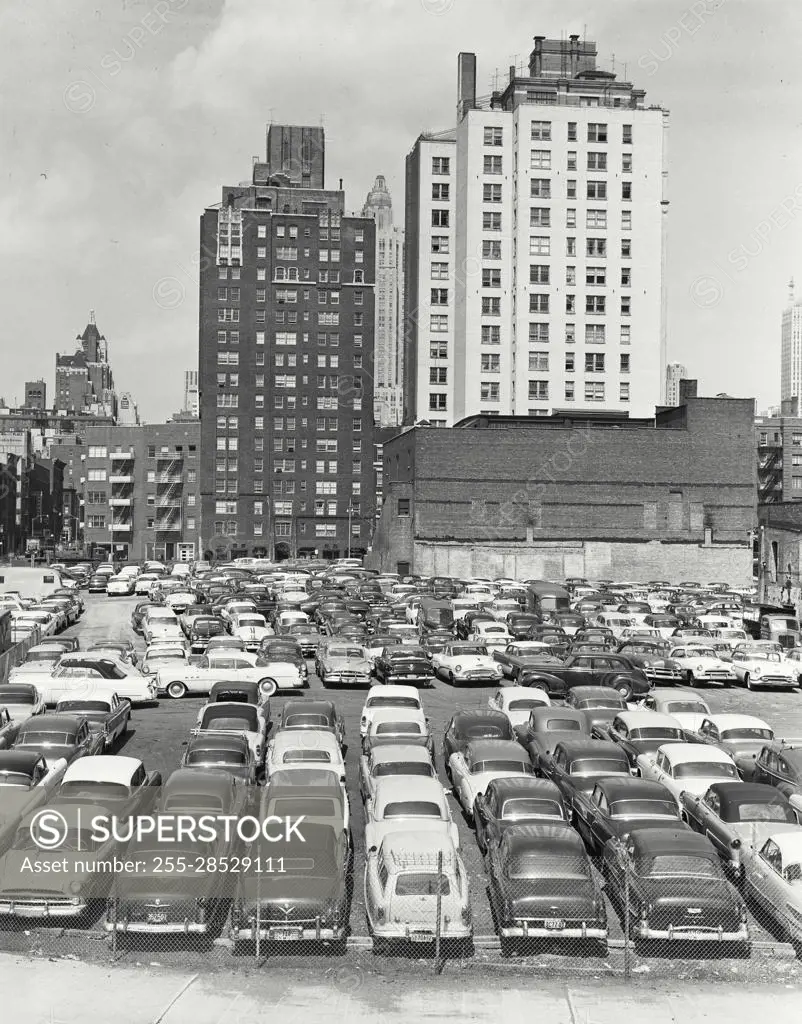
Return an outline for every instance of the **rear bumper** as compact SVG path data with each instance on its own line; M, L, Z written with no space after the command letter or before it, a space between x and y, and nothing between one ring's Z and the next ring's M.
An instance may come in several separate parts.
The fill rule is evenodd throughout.
M209 926L205 923L193 921L154 923L153 922L131 921L124 918L116 921L104 921L104 927L107 932L130 933L175 934L203 934L207 932Z
M670 925L665 929L650 928L648 921L640 921L635 927L635 934L638 938L671 941L675 940L709 942L746 942L750 939L746 922L736 931L725 931L723 927L695 928L691 926L674 926Z
M330 942L342 940L346 935L346 925L322 925L318 922L311 924L307 922L300 926L296 926L291 923L282 925L274 923L260 925L257 930L256 924L248 926L236 926L230 929L229 935L232 941L255 941L258 936L261 940L290 943L300 941Z
M0 915L13 917L42 919L49 918L69 918L79 916L87 907L86 902L72 903L48 902L45 898L40 901L32 902L25 900L14 900L0 899Z
M572 923L561 929L546 927L542 921L535 920L531 921L522 920L499 927L499 935L504 938L550 938L555 939L570 938L590 940L594 939L603 940L607 939L608 929L597 922L590 922Z
M385 940L398 940L418 943L435 942L435 932L433 928L429 927L417 929L412 926L398 923L383 925L373 925L371 929L374 938ZM457 924L449 921L449 924L441 930L441 940L463 940L471 938L473 933L472 924Z

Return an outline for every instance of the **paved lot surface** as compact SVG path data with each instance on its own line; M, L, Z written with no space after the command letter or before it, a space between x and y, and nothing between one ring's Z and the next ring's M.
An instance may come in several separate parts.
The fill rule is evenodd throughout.
M141 758L149 770L159 770L165 778L179 765L183 743L205 698L163 699L158 707L135 709L131 731L124 745L125 753ZM349 743L346 760L356 855L354 869L354 895L350 920L352 936L367 938L362 887L364 860L364 820L358 785L359 741L359 718L365 695L365 689L324 691L310 661L310 687L307 693L324 693L333 697L345 718ZM802 737L802 695L799 691L759 693L738 689L721 690L710 688L703 691L713 710L751 712L768 720L782 737ZM437 746L437 766L445 785L440 741L449 718L456 708L484 708L494 687L454 688L439 680L423 694L426 711L431 720ZM129 625L134 599L89 596L86 600L87 608L79 626L73 628L84 644L101 637L135 637ZM452 806L460 831L463 857L470 876L476 936L493 936L494 930L487 898L485 869L472 832L465 821L455 800ZM179 950L153 936L147 936L147 950L159 952L159 960L172 963L194 963L197 950L190 947ZM105 938L98 928L93 934L64 936L61 941L90 955L93 946L105 945ZM32 940L26 933L0 934L0 948L21 950L29 948ZM220 947L202 951L200 963L213 959L222 964L230 957L230 950ZM622 932L614 910L608 908L612 940L622 939ZM753 937L759 941L771 941L773 937L757 921L752 922ZM273 697L275 717L284 697ZM600 958L588 957L588 966L604 964ZM138 647L143 647L142 641L136 637ZM688 956L688 943L683 952Z

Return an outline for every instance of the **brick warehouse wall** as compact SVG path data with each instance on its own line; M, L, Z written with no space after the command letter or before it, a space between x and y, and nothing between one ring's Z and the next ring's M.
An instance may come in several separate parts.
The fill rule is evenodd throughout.
M506 420L473 421L451 430L414 428L385 445L385 504L374 543L374 561L392 569L396 561L411 561L416 571L426 543L476 545L502 541L514 544L560 540L599 544L573 556L577 569L566 574L607 575L612 571L600 567L615 564L615 574L642 576L644 562L655 563L654 577L668 574L657 566L672 564L679 575L697 576L710 555L711 569L720 555L720 576L752 577L748 535L755 521L756 473L753 456L752 400L690 399L685 406L659 413L656 421ZM411 530L396 521L398 496L407 497L411 488ZM564 559L550 571L526 571L531 575L561 575ZM529 552L526 564L544 565L540 560Z

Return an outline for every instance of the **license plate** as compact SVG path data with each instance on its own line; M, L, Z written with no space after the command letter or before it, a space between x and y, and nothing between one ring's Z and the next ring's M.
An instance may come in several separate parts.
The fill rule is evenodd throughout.
M155 924L167 922L168 916L166 911L147 912L147 923L153 923Z
M433 935L429 932L424 932L419 931L415 932L411 932L409 937L411 942L418 943L429 943L433 941Z
M269 936L271 940L282 941L299 941L302 937L302 930L294 928L269 928Z
M548 930L555 930L553 931L563 930L565 926L565 922L563 919L555 918L547 918L544 922L545 928Z

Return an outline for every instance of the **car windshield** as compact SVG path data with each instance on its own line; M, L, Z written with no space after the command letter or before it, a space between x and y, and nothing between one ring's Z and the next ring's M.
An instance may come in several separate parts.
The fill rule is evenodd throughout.
M630 738L634 740L682 740L684 737L683 730L669 727L641 727L630 731Z
M330 752L325 750L305 749L294 749L285 752L282 759L283 763L291 763L308 761L324 763L331 763L331 757Z
M32 783L31 777L23 773L9 772L0 770L0 787L22 788L29 789Z
M260 616L240 616L238 620L238 626L243 627L264 627L265 623L264 619Z
M701 876L711 878L720 878L720 872L716 863L710 859L691 855L676 855L666 854L645 859L638 866L642 874L652 876Z
M514 854L507 863L506 874L511 879L566 879L574 881L588 881L588 872L585 860L574 852L561 853L538 849L537 851Z
M498 772L534 775L534 768L531 764L517 760L497 759L474 762L470 767L471 774L478 774L488 772Z
M518 699L510 701L508 705L508 711L520 711L531 710L540 707L542 707L545 702L531 699Z
M397 776L418 776L433 777L433 768L431 764L427 762L392 762L379 764L374 768L373 773L374 777Z
M418 700L414 697L394 696L375 696L368 699L366 703L366 708L405 708L418 709L420 705Z
M700 646L698 647L689 647L685 655L689 658L711 658L716 659L717 657L716 653L713 648Z
M580 777L603 774L629 774L629 766L626 760L618 760L603 758L582 758L581 760L572 762L570 771L571 775Z
M611 817L619 819L653 817L664 817L676 819L676 805L668 801L645 799L634 799L613 802L610 809Z
M524 820L532 818L549 818L564 820L564 815L559 804L551 800L526 797L528 798L517 798L506 800L503 805L501 817L505 820Z
M399 896L419 897L424 896L437 896L439 887L440 896L450 896L450 884L448 879L445 875L434 872L414 872L397 875L394 895Z
M797 820L792 807L777 802L757 803L744 802L737 806L736 810L737 816L735 820L743 822L756 822L761 821L784 822L796 824Z
M328 656L336 658L363 658L363 652L360 647L333 647L328 650Z
M563 719L549 718L546 724L546 731L581 731L581 723L573 719Z
M287 728L329 728L331 724L327 716L322 714L306 713L289 715L282 723L282 727Z
M0 688L0 703L4 704L25 705L31 706L36 703L36 699L35 695L27 691L16 690L11 686L5 685Z
M377 725L375 731L376 734L397 734L422 735L422 729L420 724L416 722L384 722Z
M47 651L29 652L25 659L24 665L27 665L39 662L45 662L52 663L58 659L59 655L59 651L48 650Z
M700 701L686 700L684 701L670 701L666 703L666 712L669 714L684 713L705 714L709 714L709 708Z
M110 712L110 703L102 700L67 700L58 702L56 709L57 712Z
M619 699L615 698L591 698L591 699L580 701L579 704L580 709L587 710L595 710L612 709L621 710L626 704Z
M240 766L247 763L247 758L245 752L241 750L198 749L189 751L186 758L186 765L201 765L206 766L220 764L231 766Z
M751 727L724 730L721 734L721 739L724 741L734 742L741 741L765 741L770 742L773 738L773 734L772 730L768 728Z
M127 785L110 782L78 781L67 781L60 786L59 793L59 798L84 800L88 802L99 801L102 806L103 801L114 800L123 800L128 798L131 793Z
M507 732L503 727L490 724L484 724L480 725L468 726L463 730L463 736L468 739L491 738L507 738Z
M442 819L441 809L436 803L428 801L397 801L386 804L383 814L384 819L399 818L433 818Z
M701 761L703 762L687 762L673 766L672 776L676 779L706 778L737 779L738 775L735 765L724 762Z
M484 646L476 645L471 645L452 649L452 656L459 658L466 656L475 656L486 655L487 651Z
M750 661L764 661L778 663L782 661L780 655L774 652L766 650L750 650L747 655Z
M15 745L17 747L62 746L72 746L75 742L75 734L64 732L37 732L31 731L23 734L17 741Z

